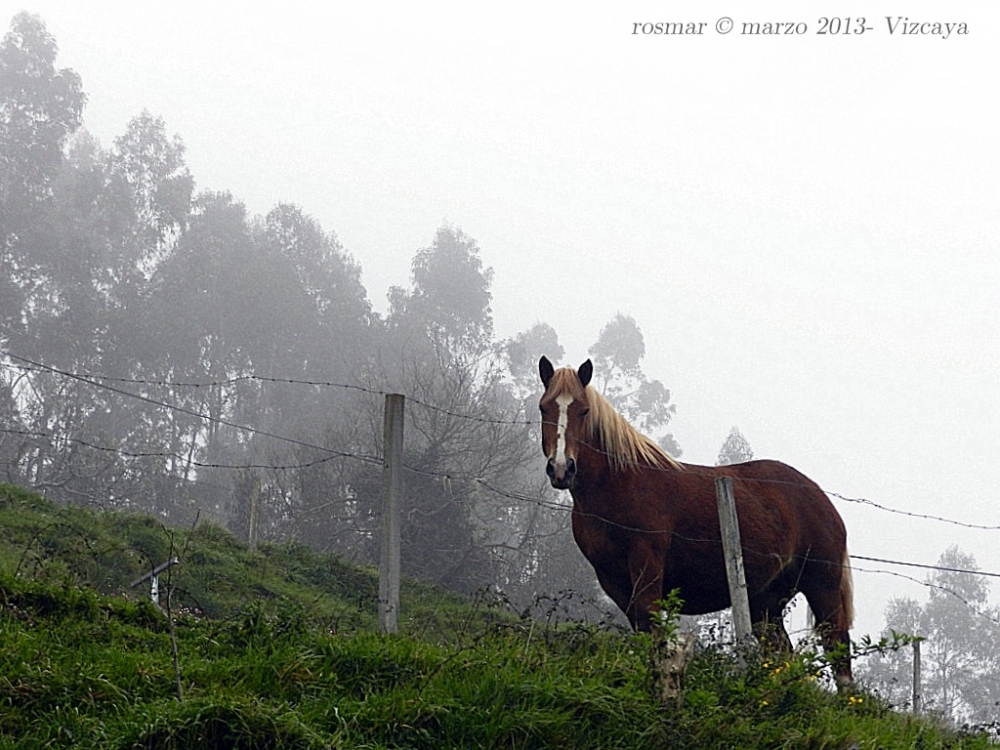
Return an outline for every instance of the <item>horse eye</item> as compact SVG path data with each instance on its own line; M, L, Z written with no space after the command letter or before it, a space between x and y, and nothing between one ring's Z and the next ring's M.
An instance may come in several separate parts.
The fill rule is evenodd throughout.
M581 410L581 417L585 417L589 415L590 410L589 408L585 408Z

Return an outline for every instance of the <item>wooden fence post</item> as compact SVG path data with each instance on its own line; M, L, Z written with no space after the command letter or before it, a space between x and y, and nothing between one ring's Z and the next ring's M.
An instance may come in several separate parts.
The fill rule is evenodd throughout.
M732 481L731 477L718 477L715 481L715 485L723 547L732 608L738 658L743 661L744 657L741 651L753 644L748 595L743 562L742 549Z
M920 714L922 711L922 700L921 655L920 640L913 641L913 674L912 697L912 706L914 714Z
M385 398L383 462L383 473L381 503L381 538L379 568L378 626L381 633L386 634L396 633L398 629L400 586L400 547L401 505L403 493L403 478L402 471L404 396L397 394L387 394Z

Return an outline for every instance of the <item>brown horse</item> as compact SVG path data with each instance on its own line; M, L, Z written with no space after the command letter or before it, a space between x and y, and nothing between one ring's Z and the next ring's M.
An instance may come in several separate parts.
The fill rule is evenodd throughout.
M717 467L679 464L652 440L639 433L589 384L594 370L590 359L577 369L557 369L543 356L538 368L545 391L540 401L543 451L548 460L546 469L553 488L570 490L573 499L572 526L576 542L594 568L602 588L624 612L635 630L649 631L655 603L676 588L683 599L682 614L696 615L730 607L714 484L715 476L729 476L733 479L752 622L758 627L768 624L781 646L791 647L782 622L783 606L801 590L813 612L825 650L841 645L849 652L849 629L853 618L852 589L844 523L822 489L790 466L767 460ZM834 667L839 683L851 681L850 653L837 657Z

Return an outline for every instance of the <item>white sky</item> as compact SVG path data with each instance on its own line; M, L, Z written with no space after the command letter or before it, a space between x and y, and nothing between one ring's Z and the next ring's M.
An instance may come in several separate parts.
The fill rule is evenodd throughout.
M508 337L542 320L556 327L571 364L580 364L602 327L619 311L634 316L646 337L646 373L670 387L678 412L673 428L689 462L712 463L731 426L738 425L758 454L792 463L833 493L973 523L1000 525L1000 255L1000 139L996 122L1000 87L1000 4L993 2L905 2L909 21L965 22L968 35L890 35L885 15L898 13L900 3L834 3L824 10L855 19L864 10L871 30L861 35L817 35L820 15L799 2L734 2L414 3L79 2L75 0L2 1L4 32L18 9L39 13L60 44L59 64L80 72L88 98L85 126L106 146L145 108L181 136L199 189L228 190L260 214L281 201L296 202L337 235L362 266L369 298L382 311L388 286L408 284L410 259L448 221L478 241L485 264L495 269L494 310L498 333ZM933 564L948 544L957 543L986 569L1000 573L1000 530L972 532L838 501L856 554ZM857 572L858 632L878 632L889 596L927 597L925 587L892 576ZM631 35L636 21L705 21L701 37ZM743 21L805 21L804 36L741 36ZM737 28L725 36L714 31L721 17L731 15ZM896 569L922 580L923 571Z

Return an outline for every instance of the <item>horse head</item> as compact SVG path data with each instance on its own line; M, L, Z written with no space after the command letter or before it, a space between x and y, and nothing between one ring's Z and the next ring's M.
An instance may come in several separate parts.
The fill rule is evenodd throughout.
M545 389L539 404L541 415L542 449L547 459L546 471L552 485L555 489L570 489L577 475L577 458L578 444L589 435L588 418L590 408L586 390L593 373L593 367L589 358L577 371L567 367L556 370L544 355L539 362L539 373Z

